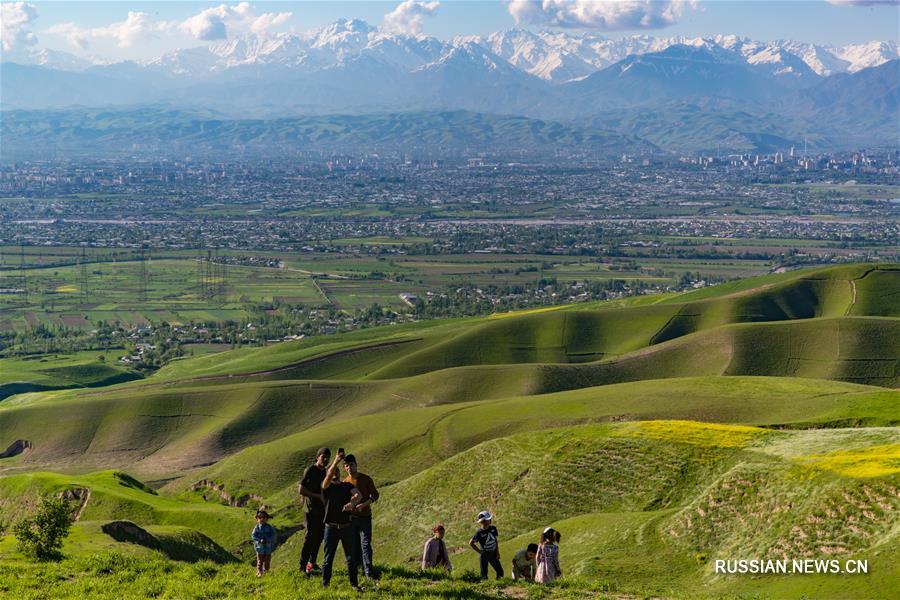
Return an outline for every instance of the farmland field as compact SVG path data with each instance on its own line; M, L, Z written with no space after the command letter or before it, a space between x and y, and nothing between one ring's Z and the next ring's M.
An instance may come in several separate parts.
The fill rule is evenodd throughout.
M396 255L384 257L337 254L298 253L277 255L278 266L225 265L225 275L208 280L216 294L204 294L200 272L207 263L198 260L198 253L183 251L148 252L143 262L138 251L67 248L0 247L0 287L16 292L0 293L0 331L22 331L37 324L88 330L100 322L135 327L153 323L185 324L191 322L239 321L249 319L249 303L279 303L313 308L332 306L340 310L355 311L376 304L401 309L405 306L399 294L442 293L453 285L512 286L535 283L542 279L585 282L618 280L666 286L673 284L681 273L688 271L718 278L744 277L764 273L768 268L764 261L705 260L679 261L649 257L625 264L596 258L498 254L469 254L434 257ZM418 240L361 239L358 243L400 245ZM249 257L268 256L262 253L242 253ZM222 251L222 258L236 254Z

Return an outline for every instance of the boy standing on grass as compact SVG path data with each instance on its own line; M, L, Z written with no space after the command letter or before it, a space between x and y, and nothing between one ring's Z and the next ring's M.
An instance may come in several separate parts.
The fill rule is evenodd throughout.
M480 554L481 579L488 579L488 564L494 569L497 579L503 578L504 574L500 558L498 538L499 534L497 528L492 525L492 514L487 511L481 511L477 517L479 528L469 543L471 547Z
M256 518L257 524L253 529L251 535L254 545L257 557L257 571L256 576L261 577L271 569L271 555L274 550L277 536L276 531L272 525L268 524L270 516L266 511L261 510L256 513Z

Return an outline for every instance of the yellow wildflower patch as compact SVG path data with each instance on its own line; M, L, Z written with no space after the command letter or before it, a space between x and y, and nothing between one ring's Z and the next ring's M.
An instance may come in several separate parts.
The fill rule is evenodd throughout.
M888 444L859 449L836 451L824 454L803 456L796 459L800 462L811 467L827 470L844 476L858 478L865 478L889 475L900 472L900 444Z
M742 447L747 445L758 436L770 433L765 429L749 426L727 425L676 420L661 420L657 421L643 421L624 424L615 435L622 435L630 437L641 437L683 443L700 446L719 447Z

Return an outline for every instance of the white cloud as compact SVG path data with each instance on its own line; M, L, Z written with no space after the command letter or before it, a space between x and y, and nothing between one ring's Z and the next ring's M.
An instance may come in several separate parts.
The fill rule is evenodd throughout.
M285 24L293 16L291 12L257 14L251 4L244 2L230 6L224 4L204 10L180 22L170 21L156 21L146 12L129 12L125 20L101 27L85 28L71 22L54 25L47 29L48 33L62 37L75 47L86 49L92 39L108 38L113 40L121 48L129 48L155 37L173 35L180 31L198 40L209 41L223 39L235 34L251 32L262 35L272 28ZM6 25L6 4L4 4L4 29Z
M155 22L148 13L130 11L124 21L113 23L105 27L91 29L91 36L96 37L112 37L120 48L129 48L140 42L146 41L157 34L164 33L171 27L167 22Z
M847 6L863 7L882 6L895 6L900 5L900 0L826 0L829 4Z
M570 28L586 28L610 31L663 28L678 22L686 9L694 9L697 5L697 0L508 0L508 10L518 24L529 24Z
M282 12L280 13L265 13L253 19L250 24L250 31L258 35L264 35L269 29L284 25L290 18L293 12Z
M46 30L50 34L61 36L71 45L82 49L87 49L91 35L90 30L81 27L71 22L55 24Z
M224 39L234 34L250 32L260 35L264 34L270 29L284 24L291 18L292 12L269 13L257 14L251 4L247 2L242 2L231 6L225 4L206 9L182 22L179 27L186 33L196 39L208 41Z
M4 51L10 51L21 47L35 44L37 39L34 33L29 30L29 26L38 16L35 6L26 2L8 2L0 4L0 44Z
M173 29L173 24L165 21L154 21L148 13L130 11L125 20L112 23L106 26L91 28L83 28L72 22L62 23L51 26L46 31L51 34L63 37L73 46L83 49L88 47L91 39L110 38L121 48L129 48L157 36L168 34Z
M412 35L422 34L423 19L428 16L433 16L438 9L440 4L438 0L431 1L405 0L384 16L383 29L387 31Z

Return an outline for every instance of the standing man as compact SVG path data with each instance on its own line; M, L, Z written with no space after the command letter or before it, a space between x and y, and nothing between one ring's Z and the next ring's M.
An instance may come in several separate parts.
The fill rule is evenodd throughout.
M371 477L366 474L359 472L355 455L349 454L344 460L344 465L347 475L344 481L353 485L360 493L361 501L351 513L351 521L354 525L355 533L358 539L356 559L356 565L363 564L364 574L367 579L371 579L374 575L372 555L372 516L371 505L379 499L379 493Z
M300 570L308 575L319 568L316 563L319 550L323 540L324 530L325 507L322 495L322 484L326 474L326 468L331 457L330 448L324 447L317 451L315 463L307 468L299 485L299 494L305 498L306 508L305 523L306 531L305 540L301 551L300 564Z
M358 589L358 566L355 561L357 539L353 525L350 520L350 514L358 505L361 499L358 491L351 483L340 481L338 463L344 458L340 450L327 472L322 484L322 496L325 504L324 559L322 567L323 586L328 587L332 575L334 560L338 544L343 545L351 587Z

